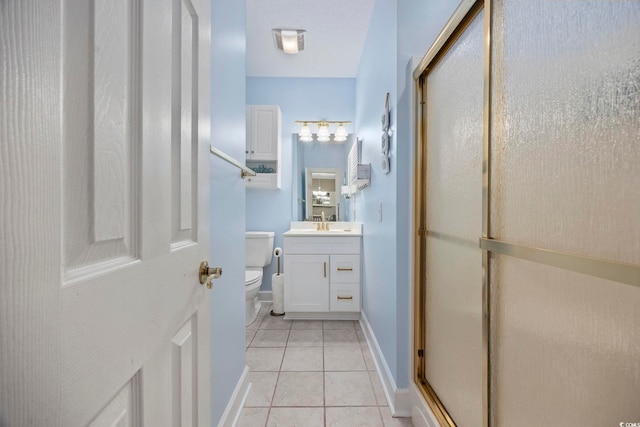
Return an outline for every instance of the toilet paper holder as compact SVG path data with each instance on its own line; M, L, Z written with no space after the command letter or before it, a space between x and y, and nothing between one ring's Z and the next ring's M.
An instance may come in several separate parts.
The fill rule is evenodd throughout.
M276 257L277 261L277 274L280 275L280 258L282 253L282 249L280 247L276 247L274 250L274 256Z
M282 253L282 249L277 246L274 250L274 255L277 260L277 274L274 274L272 280L272 294L273 310L269 313L273 316L281 316L285 315L284 310L284 289L283 280L280 271L280 260Z

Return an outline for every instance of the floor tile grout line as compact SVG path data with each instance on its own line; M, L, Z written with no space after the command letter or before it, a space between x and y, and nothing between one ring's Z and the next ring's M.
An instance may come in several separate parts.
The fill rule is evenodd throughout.
M325 353L324 330L324 322L322 322L322 330L321 334L322 338L322 355L323 365L322 363L323 371L322 375L323 387L323 425L326 427L327 420L326 411L326 366Z
M267 417L265 421L265 426L267 426L272 414L272 408L285 409L322 408L323 425L326 427L328 422L327 415L328 408L376 408L377 418L381 425L385 425L385 408L389 408L385 397L383 405L378 402L371 372L378 373L374 366L374 371L370 371L366 359L364 346L369 350L368 343L360 343L360 337L358 333L358 323L350 320L350 324L354 329L356 333L356 340L360 349L360 356L364 365L364 370L351 369L327 371L325 349L349 349L349 354L356 347L347 342L332 342L327 345L325 338L325 331L330 330L352 330L350 328L325 329L323 320L320 346L290 346L291 333L294 329L295 321L292 321L289 328L280 330L288 330L284 344L284 348L276 378L276 382L271 399L267 408ZM281 372L305 373L312 372L322 373L322 382L323 406L273 406ZM375 405L352 405L336 406L338 405L327 406L326 395L326 375L328 372L343 373L349 372L354 373L361 373L366 372L369 385L374 396ZM321 350L322 354L322 371L315 370L287 371L283 370L286 355L289 348L316 348ZM271 347L251 347L254 348L283 348L280 346ZM247 351L255 338L255 334L254 337L247 347ZM256 335L260 329L256 329ZM273 371L263 371L266 372L275 372Z

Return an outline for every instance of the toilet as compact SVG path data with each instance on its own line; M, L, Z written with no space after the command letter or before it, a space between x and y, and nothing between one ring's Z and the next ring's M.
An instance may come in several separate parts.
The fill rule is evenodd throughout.
M252 232L246 232L245 238L246 246L245 269L246 312L246 325L251 324L255 320L260 308L260 304L258 300L258 293L262 284L263 272L263 267L270 264L272 260L272 255L275 232L250 231Z

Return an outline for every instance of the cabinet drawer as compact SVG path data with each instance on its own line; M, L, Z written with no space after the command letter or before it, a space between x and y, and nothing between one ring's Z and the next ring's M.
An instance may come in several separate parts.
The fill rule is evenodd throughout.
M350 284L331 284L330 289L330 311L334 311L355 312L360 311L360 285L352 283Z
M360 254L361 238L353 236L330 236L332 237L324 236L310 237L284 236L285 254L314 254Z
M360 283L360 255L330 255L330 266L331 270L330 275L330 279L331 283Z

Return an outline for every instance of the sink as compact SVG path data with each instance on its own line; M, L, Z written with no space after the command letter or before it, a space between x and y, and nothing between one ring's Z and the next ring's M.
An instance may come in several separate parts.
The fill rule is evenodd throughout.
M360 223L338 222L330 222L329 224L330 230L316 230L316 223L310 222L292 222L290 230L284 233L285 235L292 236L330 236L343 235L360 236L362 229Z
M289 235L303 235L307 236L318 235L334 235L357 234L350 230L326 230L304 229L291 229L284 234Z

